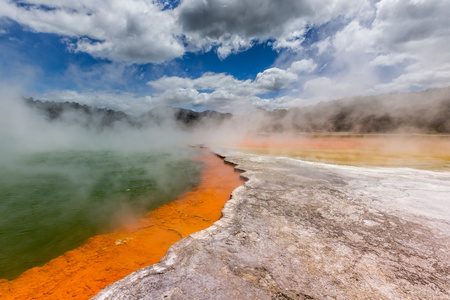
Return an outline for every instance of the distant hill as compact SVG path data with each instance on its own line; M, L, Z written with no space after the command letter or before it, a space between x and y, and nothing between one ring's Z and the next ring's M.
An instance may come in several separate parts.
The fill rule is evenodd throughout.
M199 112L187 109L168 107L159 107L152 110L137 117L131 116L123 112L109 109L93 107L72 102L45 102L31 98L26 98L25 103L38 113L43 115L49 121L64 121L81 125L87 127L101 128L110 127L119 124L125 124L134 127L152 126L153 125L161 126L167 124L168 122L175 123L178 127L186 129L200 126L204 123L219 125L226 120L230 119L233 115L226 113L222 113L210 110Z
M125 123L132 126L138 125L134 118L122 112L103 108L99 108L80 104L72 102L45 102L31 98L25 99L27 105L38 113L42 114L48 121L64 121L81 125L87 127L96 127L101 128L113 126L114 124L121 123Z
M260 130L268 132L292 131L297 132L341 132L364 133L391 133L398 132L446 134L450 133L450 87L440 89L433 89L416 93L405 93L387 94L375 96L347 98L328 102L322 102L314 106L294 108L288 110L260 111L252 114L263 114Z
M112 127L117 124L126 124L133 127L174 125L185 130L205 127L212 128L228 122L233 122L243 130L251 128L259 132L275 133L280 132L338 132L361 133L413 133L450 134L450 88L443 88L414 93L405 93L387 94L375 96L346 98L334 101L322 102L313 106L302 107L270 111L260 109L245 115L235 115L209 110L201 112L186 109L160 106L137 117L130 116L123 112L66 102L44 102L30 98L25 100L27 104L45 117L49 121L61 120L80 124L84 126L98 128Z
M228 113L222 113L212 110L208 110L201 112L186 109L169 107L157 107L139 117L140 122L145 123L151 122L155 122L156 124L161 125L167 122L171 122L175 121L176 124L184 128L194 128L205 125L207 123L209 125L215 125L217 126L228 120L232 119L232 114Z

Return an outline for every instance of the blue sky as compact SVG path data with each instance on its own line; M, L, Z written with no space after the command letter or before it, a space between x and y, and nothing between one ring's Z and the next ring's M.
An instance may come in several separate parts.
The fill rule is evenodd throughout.
M416 1L398 0L282 0L191 0L169 1L129 0L81 0L76 2L67 0L28 0L20 1L0 0L0 86L20 86L24 95L51 101L71 101L119 110L134 114L143 113L156 106L167 105L198 109L214 109L222 111L243 112L260 107L272 109L307 105L349 96L423 90L428 88L448 86L450 77L450 22L448 17L450 2L443 0Z

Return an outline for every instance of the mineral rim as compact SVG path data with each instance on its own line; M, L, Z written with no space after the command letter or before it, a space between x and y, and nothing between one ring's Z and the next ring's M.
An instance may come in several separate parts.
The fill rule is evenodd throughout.
M15 280L9 281L0 279L0 299L5 300L40 299L75 299L79 300L91 298L106 286L145 266L155 264L163 257L170 245L175 243L185 236L208 227L220 218L224 203L229 199L231 191L243 183L238 173L234 172L232 167L224 165L223 161L204 148L201 154L197 159L205 164L201 173L201 180L197 186L184 194L180 198L157 209L148 213L145 217L132 224L125 225L108 234L95 236L89 239L80 247L52 260L43 266L28 270Z
M236 189L222 211L223 217L211 227L191 235L174 244L159 263L139 270L102 290L94 299L363 299L450 299L450 174L411 169L365 168L327 165L288 158L260 156L224 150L216 150L228 162L236 165L248 182Z

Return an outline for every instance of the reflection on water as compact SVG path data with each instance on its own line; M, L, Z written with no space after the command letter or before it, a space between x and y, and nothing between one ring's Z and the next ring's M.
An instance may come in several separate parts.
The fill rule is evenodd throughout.
M112 151L54 151L20 156L15 162L0 165L0 264L0 278L13 279L29 268L40 265L61 254L78 246L88 238L97 234L107 232L142 215L149 210L176 199L179 195L193 187L199 180L200 164L189 159L185 154L183 159L172 153L123 153Z

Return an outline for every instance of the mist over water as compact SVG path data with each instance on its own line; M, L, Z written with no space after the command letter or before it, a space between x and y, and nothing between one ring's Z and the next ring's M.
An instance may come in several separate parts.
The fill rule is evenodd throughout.
M25 104L19 92L7 87L0 95L0 243L0 278L14 278L30 267L40 265L65 252L78 246L90 236L109 231L126 222L131 222L149 210L174 199L195 185L199 178L200 165L190 159L196 155L196 150L186 145L202 144L213 147L235 147L280 148L306 159L325 155L333 162L337 160L351 161L347 156L356 156L355 161L370 161L375 154L384 159L386 152L395 158L414 160L418 157L428 161L432 158L440 164L448 164L449 99L447 89L419 93L412 95L388 95L372 98L340 100L307 108L273 111L258 110L246 115L208 117L181 129L172 110L160 110L155 122L143 123L136 127L127 120L119 120L107 126L97 126L105 121L94 114L82 114L66 110L58 120L51 120ZM381 136L375 140L358 137L315 136L316 133L352 133L365 134L370 133L397 134L387 137ZM438 139L422 141L420 135L412 142L410 133L430 133L442 135ZM345 149L339 149L339 145L347 145ZM419 150L412 152L411 145ZM426 104L419 105L424 98Z
M2 95L0 113L0 224L0 278L13 279L29 268L41 265L55 257L80 245L91 236L108 232L119 226L137 219L150 210L173 200L198 183L201 164L191 160L197 153L195 149L187 147L187 137L173 129L133 128L125 124L117 124L111 128L102 129L79 126L79 122L49 122L25 106L20 98L12 94Z

